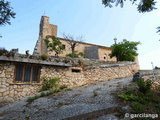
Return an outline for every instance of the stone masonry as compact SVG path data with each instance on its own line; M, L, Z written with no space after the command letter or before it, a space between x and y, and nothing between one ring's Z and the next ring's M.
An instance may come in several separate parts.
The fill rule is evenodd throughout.
M41 88L42 84L42 78L43 76L56 78L57 77L61 79L59 83L58 82L59 86L65 85L69 87L70 88L83 85L111 79L121 78L129 76L131 76L136 72L137 72L139 68L137 64L134 62L121 63L111 64L91 66L84 67L80 66L74 67L76 66L71 66L67 64L59 64L56 62L52 62L39 60L37 60L41 62L37 63L34 59L32 62L32 65L36 64L37 65L41 66L40 73L40 81L36 83L28 82L15 82L15 74L16 64L19 63L23 65L24 64L31 64L31 59L29 62L28 58L23 58L23 60L15 61L19 58L9 58L4 60L0 60L0 102L14 102L29 96L33 95L38 92ZM49 62L50 64L47 63Z

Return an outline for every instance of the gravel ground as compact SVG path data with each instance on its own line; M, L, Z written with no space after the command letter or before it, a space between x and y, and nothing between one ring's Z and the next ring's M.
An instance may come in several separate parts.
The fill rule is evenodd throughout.
M109 80L86 86L82 86L77 88L75 88L70 91L63 91L55 95L52 95L41 98L35 100L31 103L29 104L26 102L27 98L15 103L9 104L5 106L0 108L0 120L23 120L27 119L34 120L58 120L70 118L80 115L89 113L95 111L111 108L118 106L114 96L111 93L116 91L131 83L132 79L132 77L128 77L126 78ZM110 115L104 115L97 118L94 120L117 120L117 118L113 115L108 114Z

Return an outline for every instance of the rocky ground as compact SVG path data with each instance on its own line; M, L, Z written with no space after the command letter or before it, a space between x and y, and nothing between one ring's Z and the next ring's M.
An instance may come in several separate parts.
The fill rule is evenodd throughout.
M97 83L97 84L86 85L76 88L73 89L69 91L65 91L65 90L55 94L48 96L39 98L30 103L27 102L27 98L15 103L9 104L4 106L0 108L0 120L23 120L27 119L32 120L82 120L117 120L121 119L116 115L120 114L117 112L119 108L123 108L125 110L129 106L123 105L120 103L117 97L117 95L120 91L128 86L132 86L132 77L128 77L126 78L109 80ZM125 118L120 118L123 119Z

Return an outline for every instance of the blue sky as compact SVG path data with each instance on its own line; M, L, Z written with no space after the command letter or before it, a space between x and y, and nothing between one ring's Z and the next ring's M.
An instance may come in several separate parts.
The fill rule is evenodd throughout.
M25 50L30 50L30 54L32 54L35 44L38 38L39 32L39 23L42 15L50 16L50 23L53 24L58 25L58 37L62 37L62 33L71 34L75 36L84 36L84 42L86 42L110 47L114 43L113 39L116 37L118 43L124 39L131 41L140 41L141 45L138 46L139 59L140 69L152 69L151 61L154 66L160 66L160 36L156 32L156 27L160 26L160 6L160 2L157 3L157 7L158 9L148 13L140 13L136 10L136 6L132 5L130 1L126 2L123 8L117 7L109 8L105 8L101 0L13 0L9 0L11 3L11 5L16 13L16 18L11 20L12 25L7 25L0 28L0 33L3 37L0 40L0 47L4 47L9 50L13 48L19 48L19 53L25 53Z

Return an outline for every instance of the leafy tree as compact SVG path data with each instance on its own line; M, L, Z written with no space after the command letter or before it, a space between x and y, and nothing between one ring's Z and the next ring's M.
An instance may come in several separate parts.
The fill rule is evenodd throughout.
M157 33L160 33L160 26L156 28L158 29Z
M84 53L82 52L75 51L75 53L74 57L77 58L85 56L84 55ZM70 54L66 54L66 57L72 57L72 53L68 53Z
M135 61L135 56L136 56L139 54L135 51L137 51L137 45L141 43L137 42L131 42L124 39L123 41L118 43L119 44L113 44L111 47L112 51L110 55L110 58L115 57L117 58L117 61Z
M57 37L53 36L46 36L46 39L44 39L45 42L49 51L54 51L58 57L58 54L62 53L63 49L64 50L63 46L61 42ZM50 42L50 38L52 41L53 42Z
M137 5L137 10L140 12L144 13L145 12L149 12L157 8L155 8L156 2L155 0L129 0L133 3L131 4ZM112 3L113 4L114 2L116 6L120 5L122 8L124 6L124 2L127 0L102 0L102 4L104 4L106 8L107 7L113 7ZM138 3L136 2L139 1Z
M72 58L75 58L75 47L79 45L80 42L82 42L83 36L75 37L72 35L68 35L70 34L66 35L67 34L63 33L63 37L68 41L66 41L69 45L71 49L72 53Z
M12 10L12 7L10 7L10 2L2 0L0 0L0 27L2 25L9 24L10 25L11 24L10 20L11 18L15 18L16 12L15 14Z

